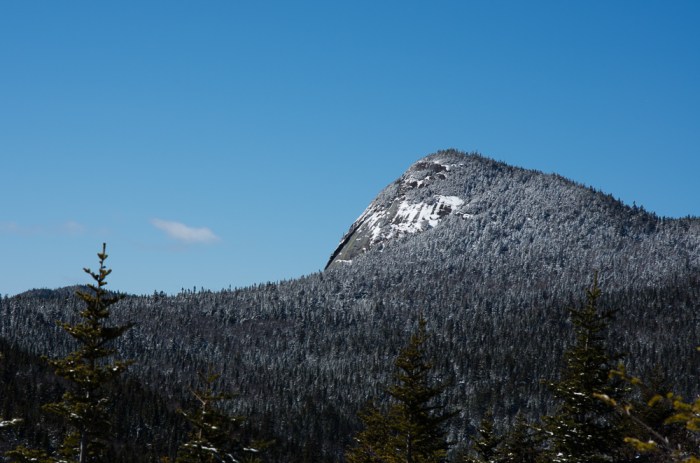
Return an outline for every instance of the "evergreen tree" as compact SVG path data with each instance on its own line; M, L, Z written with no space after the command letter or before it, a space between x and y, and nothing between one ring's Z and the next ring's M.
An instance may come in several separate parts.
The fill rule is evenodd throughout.
M479 435L478 439L473 440L471 448L473 456L467 456L463 458L464 463L495 463L499 454L499 447L503 439L494 432L494 420L493 413L490 409L483 416L478 429Z
M665 378L658 369L652 375L648 383L637 377L628 375L624 367L620 366L612 374L638 389L639 397L629 401L620 401L601 394L596 397L610 406L631 423L624 441L630 445L630 449L636 450L635 461L642 463L669 463L673 462L684 463L700 463L697 450L699 442L695 433L700 432L700 398L691 403L684 401L682 397L671 392Z
M549 440L547 462L591 463L617 461L616 456L622 446L624 431L620 420L609 407L595 396L603 394L608 397L619 398L623 392L619 382L610 379L609 374L613 367L612 363L620 357L608 354L604 334L615 312L599 310L598 303L601 293L596 274L592 287L586 291L587 302L584 308L569 310L575 333L575 344L565 352L565 365L559 381L549 384L555 396L560 402L557 413L544 418L545 422L544 430Z
M104 266L107 258L105 243L101 252L97 254L99 259L99 270L94 272L87 268L83 269L94 279L94 284L88 284L89 292L77 291L77 296L85 303L85 307L79 314L82 320L75 324L59 322L60 326L79 343L79 348L65 357L48 361L57 375L68 381L68 390L59 402L47 404L43 408L62 417L71 429L59 449L59 457L51 456L42 450L35 450L19 447L7 454L16 461L49 462L64 462L73 461L81 463L106 461L106 453L110 440L110 400L105 388L126 369L130 362L111 360L117 351L110 344L134 325L130 323L119 326L106 325L110 315L110 307L120 300L121 296L110 293L104 288L107 284L106 278L112 271Z
M4 419L0 416L0 431L4 429L9 429L7 428L13 427L21 423L23 421L22 420L18 418L8 419ZM1 351L0 354L0 364L3 360L3 355Z
M387 389L387 393L390 397L390 404L385 412L371 404L360 416L365 428L355 436L355 445L346 451L346 460L353 463L436 463L445 461L448 448L444 426L445 421L455 415L446 411L444 406L439 403L439 398L448 386L444 383L433 383L431 376L433 365L426 357L425 344L428 338L426 330L426 322L421 316L417 332L412 335L408 344L400 353L395 362L394 384Z
M370 403L359 413L359 417L365 428L354 437L355 444L346 453L346 460L350 463L377 463L386 461L385 456L392 431L388 417L374 403Z
M176 463L218 463L223 462L236 463L243 461L252 463L261 461L257 458L258 449L244 446L241 440L241 427L244 421L243 417L229 415L220 410L219 406L221 402L231 400L233 395L214 392L214 384L220 375L210 373L206 374L200 374L200 379L203 384L203 388L192 392L199 405L198 409L191 411L180 411L192 428L188 442L181 445L177 455Z
M518 415L514 426L504 438L502 445L500 449L498 462L502 463L537 463L540 453L540 442L534 429L530 426L522 415Z

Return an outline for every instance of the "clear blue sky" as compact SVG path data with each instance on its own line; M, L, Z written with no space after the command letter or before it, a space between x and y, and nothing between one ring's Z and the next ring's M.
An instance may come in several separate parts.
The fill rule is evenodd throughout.
M216 289L296 277L322 269L339 239L376 194L418 158L445 147L477 152L511 164L561 174L666 216L700 215L700 6L698 1L490 1L206 2L178 1L62 2L29 0L0 2L0 294L15 294L34 287L56 287L88 281L80 268L96 265L95 252L107 241L112 288L134 293L174 292L195 286Z

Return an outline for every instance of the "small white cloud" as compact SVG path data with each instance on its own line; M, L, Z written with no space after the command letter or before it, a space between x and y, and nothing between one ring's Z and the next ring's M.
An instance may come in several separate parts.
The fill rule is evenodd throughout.
M71 235L79 235L85 233L85 227L81 224L77 222L73 221L67 221L60 226L60 232Z
M216 242L220 240L210 229L205 227L199 228L190 227L182 223L173 221L168 221L155 218L151 220L151 224L158 229L163 231L170 237L176 240L186 243L205 243L207 244Z

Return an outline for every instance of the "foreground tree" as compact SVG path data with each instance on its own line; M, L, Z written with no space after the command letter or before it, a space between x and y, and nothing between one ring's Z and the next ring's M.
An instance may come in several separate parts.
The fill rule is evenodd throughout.
M494 418L492 410L488 410L483 416L478 429L479 434L478 438L473 439L471 446L471 455L463 457L463 463L488 463L495 462L500 454L499 447L504 439L496 433L494 429Z
M659 462L670 463L700 463L698 448L700 440L700 397L693 402L687 402L680 396L670 391L670 387L659 373L646 382L637 377L629 375L623 366L619 366L617 370L611 371L611 376L620 378L638 390L639 398L631 401L616 400L603 394L596 395L600 400L608 405L623 417L632 422L624 441L641 454L636 461L655 463Z
M220 376L212 373L200 374L200 381L204 384L201 389L192 392L199 406L193 411L180 411L192 427L188 441L180 446L176 463L221 463L225 462L234 463L242 462L254 463L260 461L257 456L259 448L244 446L241 436L242 426L245 418L238 416L231 416L221 410L220 406L223 402L233 399L231 394L214 393L214 385Z
M22 420L18 418L8 419L4 419L0 416L0 432L4 429L9 429L7 428L13 427L21 423L23 421ZM0 364L3 360L3 355L1 351L0 354Z
M433 382L431 376L433 365L426 357L425 344L428 338L425 319L420 318L417 332L412 335L408 344L400 353L395 362L396 371L394 375L395 383L386 390L391 399L388 408L383 410L371 404L359 415L365 427L354 438L355 443L346 453L347 461L353 463L434 463L445 461L447 455L448 445L444 422L456 414L447 412L438 400L447 387L445 383Z
M110 293L104 288L107 284L106 278L112 271L104 266L107 258L105 243L99 254L99 270L94 272L87 268L83 269L95 282L87 285L89 292L77 291L77 296L85 303L85 307L79 314L82 320L74 324L59 322L60 326L79 343L79 348L65 357L48 361L57 375L67 380L68 388L60 402L47 404L43 408L62 417L71 429L61 445L57 456L49 455L44 450L35 450L19 447L7 454L10 458L22 462L63 462L72 461L82 463L107 461L107 450L111 439L110 402L107 386L126 369L130 362L113 360L116 350L110 344L134 325L130 323L119 326L107 326L110 315L110 307L120 300L121 296Z
M526 420L523 415L517 415L515 424L508 434L505 436L500 449L500 457L498 461L501 463L536 463L541 452L539 439L536 432L533 428Z
M618 457L622 445L624 434L623 420L595 395L602 395L617 399L624 393L620 382L610 378L609 374L614 368L613 364L619 357L608 353L605 338L606 331L614 312L599 310L598 303L601 293L596 274L591 288L586 291L587 302L584 308L570 310L575 333L575 344L565 352L565 365L559 381L550 384L553 394L561 402L555 415L545 417L544 430L548 440L547 462L590 463L620 461Z
M512 428L506 434L500 435L495 432L493 413L489 410L481 420L479 427L479 437L473 439L470 449L471 453L461 457L459 461L466 463L537 463L541 455L541 446L536 429L531 426L525 419L523 415L519 414Z

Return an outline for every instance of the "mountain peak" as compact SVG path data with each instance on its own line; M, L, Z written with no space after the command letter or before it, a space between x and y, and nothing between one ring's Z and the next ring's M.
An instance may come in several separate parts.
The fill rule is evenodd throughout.
M669 237L683 224L697 230L700 224L697 220L683 222L660 218L639 208L627 206L613 197L560 176L511 166L474 153L469 154L453 150L444 150L429 155L412 164L406 172L380 192L363 213L352 225L332 254L326 268L350 263L363 254L400 246L411 261L424 261L437 257L432 250L438 241L441 249L462 255L470 249L481 249L480 257L497 249L525 256L537 249L547 253L554 243L566 253L579 253L603 268L606 260L623 248L635 252L645 246L657 250L669 245ZM684 247L692 256L698 247L698 236L696 231L683 237Z
M374 248L382 248L388 242L408 235L422 232L439 225L444 218L451 216L467 219L474 215L469 212L468 199L463 186L464 177L485 169L491 169L497 165L504 165L475 153L468 154L454 150L444 150L429 155L412 164L403 175L384 189L355 222L343 238L328 262L327 267L337 263L349 263L355 257Z

